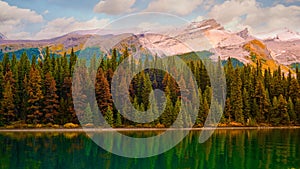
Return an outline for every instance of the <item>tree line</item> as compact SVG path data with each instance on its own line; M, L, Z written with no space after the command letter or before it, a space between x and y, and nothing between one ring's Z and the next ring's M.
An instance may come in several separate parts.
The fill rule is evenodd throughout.
M164 65L168 70L173 71L176 77L184 82L185 96L199 100L198 117L193 117L188 113L193 107L191 102L187 102L185 113L179 113L181 108L182 100L189 100L183 96L175 79L165 71L154 69L147 69L135 75L133 79L126 79L126 69L135 69L152 64L163 64L157 56L144 56L137 59L130 55L126 47L122 52L112 49L109 56L95 57L78 57L73 51L68 55L57 57L50 53L47 47L43 59L39 59L35 56L31 56L31 61L25 52L19 60L15 55L5 54L0 64L0 125L4 126L19 122L29 124L57 124L62 125L68 123L87 125L98 124L99 110L109 124L114 127L169 127L178 118L181 126L188 126L192 124L192 119L196 119L194 126L203 126L212 104L217 104L216 108L220 111L224 107L221 123L226 124L233 122L249 126L262 125L295 125L300 124L300 72L296 68L296 76L290 73L282 73L280 66L273 72L269 69L263 70L259 60L256 66L246 65L239 67L234 67L230 58L225 65L226 89L227 93L225 102L212 99L213 93L208 71L212 69L217 78L221 78L220 74L221 64L220 59L216 64L206 65L203 61L183 58L190 71L186 71L184 67L174 70L175 60L169 56L168 64ZM119 98L128 97L135 109L142 111L149 110L149 117L155 116L160 113L160 108L164 107L163 113L153 121L145 124L132 121L124 117L115 106L112 97L112 81L114 73L122 61L127 61L128 66L124 71L124 77L120 81L129 81L129 96L118 95ZM153 89L159 89L165 92L165 103L157 102L149 95ZM198 96L188 91L193 87L193 76L196 80L198 88ZM86 88L94 87L96 101L89 100L88 96L94 95ZM130 113L129 105L124 104L122 111ZM79 81L81 85L72 86L73 80ZM75 66L80 75L73 77ZM72 92L78 95L77 99L73 101ZM80 107L75 112L74 101ZM126 89L126 86L118 86L119 89Z

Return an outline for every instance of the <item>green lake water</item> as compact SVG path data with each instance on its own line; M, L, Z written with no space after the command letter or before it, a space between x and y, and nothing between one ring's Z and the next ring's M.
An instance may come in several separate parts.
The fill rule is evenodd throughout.
M14 132L4 132L0 133L0 169L39 169L37 168L45 169L245 169L254 169L258 168L269 169L285 169L300 168L300 129L271 129L269 130L216 130L212 137L203 144L199 144L198 141L201 131L192 131L185 139L172 149L164 153L157 156L141 159L137 159L121 157L110 153L97 146L85 133L75 132L52 133L48 132ZM126 135L133 135L136 137L145 137L157 134L155 131L137 131L133 132L127 132Z

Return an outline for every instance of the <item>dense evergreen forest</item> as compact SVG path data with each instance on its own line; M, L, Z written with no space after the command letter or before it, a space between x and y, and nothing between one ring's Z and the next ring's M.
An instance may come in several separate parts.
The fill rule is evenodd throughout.
M122 53L114 49L109 57L105 56L98 58L94 55L87 60L78 57L73 51L60 57L55 56L46 49L43 61L34 56L27 56L25 52L18 60L15 55L5 54L0 64L0 126L28 127L62 125L68 123L79 124L77 116L84 116L80 122L84 125L93 125L96 119L94 113L98 107L108 123L114 127L169 127L177 117L180 107L182 97L177 83L170 74L160 70L148 69L141 72L131 80L129 89L130 99L135 108L142 111L147 110L154 114L159 112L158 105L149 104L149 94L154 89L164 90L166 98L165 109L161 116L152 122L144 124L131 121L121 115L113 104L111 90L111 83L114 72L122 61L127 58L132 62L128 63L131 70L146 64L160 63L157 57L149 58L148 56L135 60L125 48ZM225 125L236 124L247 126L283 126L300 124L300 73L297 68L295 77L291 72L283 74L279 66L276 71L264 70L259 62L254 66L247 65L238 67L234 67L230 57L225 66L226 87L227 95L224 105L218 105L225 108L220 122ZM212 92L211 85L207 70L202 61L190 59L186 55L183 59L189 67L198 84L199 104L198 116L194 126L203 126L212 102ZM72 79L76 62L80 62L82 75L80 79L75 79L95 86L95 94L97 102L90 102L86 97L88 93L81 93L80 97L83 113L75 112L72 96L72 91L77 89L72 87ZM178 76L188 82L192 80L190 75L177 71ZM191 123L189 114L181 117L183 123ZM220 67L220 60L213 68L216 72ZM191 88L193 83L186 83L186 89ZM172 58L167 66L172 69ZM89 79L93 74L97 78L93 80ZM188 93L192 98L194 93Z

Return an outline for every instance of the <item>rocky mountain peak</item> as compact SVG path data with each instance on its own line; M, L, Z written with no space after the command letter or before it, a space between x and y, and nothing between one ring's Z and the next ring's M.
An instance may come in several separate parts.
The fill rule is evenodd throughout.
M249 33L248 28L245 28L245 29L237 33L237 35L244 39L247 39L249 37Z
M195 29L203 31L203 32L214 29L217 30L224 30L224 27L220 24L214 19L206 19L208 20L204 20L199 22L193 22L186 28L191 30Z

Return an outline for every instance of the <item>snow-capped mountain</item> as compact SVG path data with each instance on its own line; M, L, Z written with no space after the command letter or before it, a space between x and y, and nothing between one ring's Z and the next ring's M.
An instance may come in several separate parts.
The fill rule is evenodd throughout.
M238 32L231 32L227 30L214 19L209 19L198 22L193 22L187 25L173 29L166 30L141 32L140 30L127 30L119 31L100 29L75 31L59 37L45 40L8 40L0 33L0 49L4 52L11 52L25 48L37 48L41 49L49 45L51 51L61 54L66 51L69 52L71 48L78 50L89 46L98 47L104 52L108 52L113 48L117 48L121 49L125 47L131 48L135 47L136 54L140 52L147 53L156 54L161 57L165 56L182 54L195 51L201 51L206 50L215 54L211 57L216 59L219 55L224 60L230 57L236 58L244 63L254 63L253 55L257 55L256 59L260 58L267 61L269 60L273 62L288 65L292 63L300 62L300 34L286 29L281 31L277 31L277 35L271 38L261 39L255 37L251 35L247 28Z
M277 39L281 41L288 41L299 40L300 38L300 34L297 32L292 31L288 29L285 29L285 30L277 34Z

